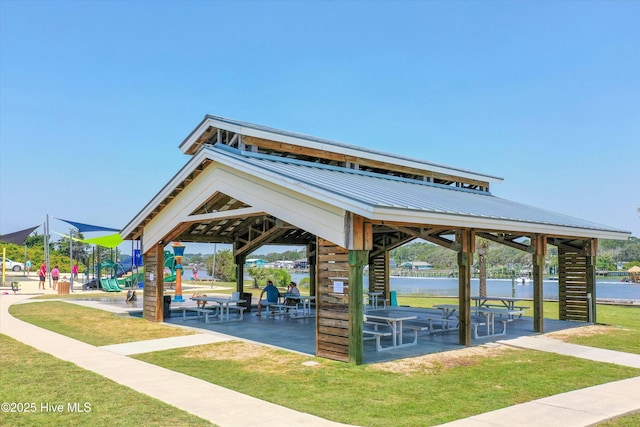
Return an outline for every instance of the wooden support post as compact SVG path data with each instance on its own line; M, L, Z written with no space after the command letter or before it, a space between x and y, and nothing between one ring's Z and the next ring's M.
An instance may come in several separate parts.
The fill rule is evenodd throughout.
M348 358L350 363L360 365L363 361L363 325L364 319L363 296L363 269L368 260L368 251L362 250L350 250L348 255L349 275L349 353Z
M317 296L316 283L317 285L317 241L315 240L307 245L307 259L309 271L309 296Z
M236 291L243 292L244 286L244 265L246 261L246 255L235 255L236 273Z
M588 299L589 307L589 317L588 321L592 323L597 323L596 284L596 269L597 247L597 239L591 239L591 241L587 243L586 271L587 293L592 298Z
M533 324L535 332L542 333L544 332L544 317L543 294L543 282L546 248L546 236L538 235L532 236L531 246L534 248L534 252L532 256L533 274L533 305L534 317Z
M163 243L159 243L154 246L156 263L155 268L156 305L155 310L155 316L156 322L162 322L164 318L163 314L164 312L164 303L163 299L164 295L164 247Z
M456 232L456 243L458 247L459 290L458 294L459 298L459 344L467 346L471 346L471 320L470 309L471 297L470 293L471 271L471 266L473 262L473 254L475 234L470 230L460 230Z

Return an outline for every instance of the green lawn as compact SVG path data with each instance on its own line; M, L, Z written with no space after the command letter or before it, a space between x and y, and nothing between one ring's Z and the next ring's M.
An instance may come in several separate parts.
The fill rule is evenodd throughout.
M545 353L504 348L478 347L375 365L355 366L240 342L229 342L144 354L137 358L250 395L296 409L300 409L331 420L367 426L400 426L433 425L563 392L639 375L640 370ZM138 340L183 333L182 329L119 316L71 304L53 301L12 306L11 313L15 316L67 335L98 345L126 342L134 337ZM638 310L628 310L624 307L599 307L599 315L619 320L621 328L612 328L603 344L621 342L630 337L636 344L640 337L640 327L637 322ZM637 419L634 414L615 421L611 426L625 426L624 421ZM440 302L422 298L425 307ZM102 328L100 334L92 333L94 323ZM305 366L302 362L317 362L316 366ZM418 306L419 299L411 299L411 305ZM109 337L94 337L109 332Z
M3 412L0 416L0 425L17 427L48 426L213 426L211 423L158 400L132 390L94 373L36 350L4 335L0 335L0 394L2 402L15 403L12 407L16 412Z
M559 393L639 375L640 370L584 360L547 353L510 349L495 350L484 348L468 353L464 351L439 354L411 360L374 365L356 366L269 349L250 344L235 342L141 354L136 358L196 377L250 395L296 409L304 408L307 412L339 422L368 426L399 426L434 425ZM302 365L310 361L318 362L316 366Z

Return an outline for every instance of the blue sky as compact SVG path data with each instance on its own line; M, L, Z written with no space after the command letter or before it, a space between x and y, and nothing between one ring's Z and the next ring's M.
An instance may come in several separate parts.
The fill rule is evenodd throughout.
M495 195L630 231L640 237L640 45L640 1L306 1L0 1L0 235L42 223L47 216L118 228L127 224L187 160L177 147L207 113L397 153L505 178L491 188ZM51 230L65 232L69 227L53 219Z

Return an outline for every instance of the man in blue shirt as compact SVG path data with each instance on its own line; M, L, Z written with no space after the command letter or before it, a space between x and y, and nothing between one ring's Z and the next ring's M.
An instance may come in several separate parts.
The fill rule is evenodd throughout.
M261 316L262 307L263 305L267 306L271 304L277 304L279 296L279 292L277 288L273 284L270 279L267 284L260 294L260 298L258 304L258 312L255 316ZM267 299L263 300L262 298L266 291Z

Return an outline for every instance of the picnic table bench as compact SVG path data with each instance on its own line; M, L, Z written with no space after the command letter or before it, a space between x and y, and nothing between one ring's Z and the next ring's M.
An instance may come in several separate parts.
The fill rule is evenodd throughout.
M292 312L298 313L298 304L290 304L292 305L281 303L271 303L267 305L263 304L267 310L267 315L271 316L286 315Z
M393 332L390 325L386 323L371 321L365 321L363 325L363 334L365 335L365 339L376 339L376 351L382 351L393 348L393 346L389 347L382 347L381 342L381 337L392 336Z
M210 315L214 316L218 316L218 308L213 306L209 307L189 306L184 306L180 308L182 308L183 312L183 321L195 319L198 319L204 316L205 324L209 324L209 317ZM195 312L198 314L194 317L187 316L187 312Z
M418 319L404 322L403 327L410 330L414 330L416 333L424 331L429 331L429 334L435 334L441 332L445 332L458 330L459 320L454 317L447 318L439 317L419 317Z

